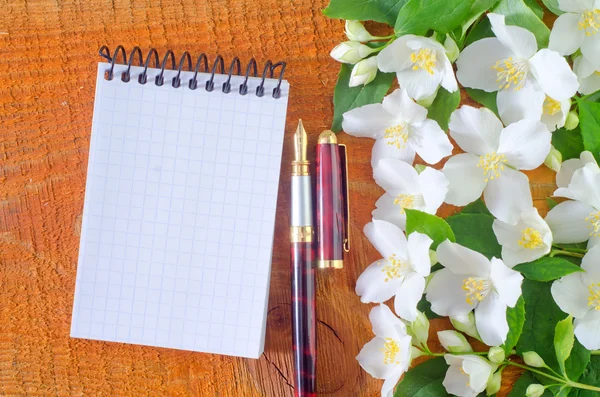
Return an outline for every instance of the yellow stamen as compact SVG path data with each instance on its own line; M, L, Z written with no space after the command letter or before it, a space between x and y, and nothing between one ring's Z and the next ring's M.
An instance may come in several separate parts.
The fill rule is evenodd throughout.
M588 306L592 307L595 310L600 311L600 283L596 283L589 286L588 287L589 291L588 302Z
M395 146L398 149L404 149L408 140L408 132L403 124L399 124L386 128L384 136L385 139L388 139L387 144L391 146Z
M384 281L387 282L393 279L397 279L403 277L405 271L409 268L409 264L396 256L396 253L387 258L387 262L381 271L385 273L386 277Z
M522 230L521 234L521 238L518 242L519 246L523 247L527 249L535 249L540 247L544 245L542 236L540 232L533 228L529 227Z
M543 104L543 113L547 115L554 115L559 112L561 111L561 102L553 99L548 96L546 96L546 97Z
M488 295L490 285L488 280L474 277L470 277L463 280L463 284L462 288L466 293L466 302L469 304L473 304L481 301Z
M468 375L462 367L461 365L460 369L459 369L462 374L467 376L467 380L466 385L468 387L470 387L470 382L469 373Z
M436 53L434 50L427 48L421 48L417 53L413 52L410 57L413 64L412 69L416 71L420 69L427 71L430 75L434 75L434 69L436 65Z
M600 211L592 213L587 217L584 219L589 222L588 228L592 229L591 230L589 234L590 237L595 237L600 236Z
M587 10L582 13L579 21L578 26L579 30L585 30L585 35L589 36L597 34L600 29L600 9L593 10Z
M515 61L510 57L506 59L498 61L491 68L497 71L497 81L499 84L499 89L507 89L513 86L516 91L520 90L524 85L525 79L527 75L527 61L522 60L520 61Z
M397 360L396 361L396 357L400 352L401 350L397 343L394 339L390 338L385 338L385 342L384 347L380 351L384 352L383 362L385 365L392 364L397 365L401 363Z
M400 213L403 214L405 213L405 209L410 209L414 208L415 204L415 198L413 195L407 194L400 194L395 198L393 202L395 205L399 205L401 208Z
M508 162L504 154L490 153L483 156L480 156L480 160L477 166L480 168L483 168L485 178L485 182L487 182L491 179L492 180L500 176L500 172L504 170L505 166L503 165Z

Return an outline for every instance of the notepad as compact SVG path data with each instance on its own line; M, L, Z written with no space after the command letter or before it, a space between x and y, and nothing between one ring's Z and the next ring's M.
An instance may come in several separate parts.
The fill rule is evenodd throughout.
M191 90L186 83L193 77L193 72L181 72L181 87L175 88L170 84L177 71L164 70L164 85L158 87L153 81L161 70L148 68L146 85L136 80L143 67L131 67L131 81L125 82L119 77L128 67L115 64L114 79L104 79L109 63L99 63L98 70L71 331L71 337L145 345L256 358L263 352L275 216L289 84L283 80L279 99L270 94L279 81L267 78L264 83L264 97L254 94L262 79L254 76L248 79L248 94L241 95L238 87L245 81L242 76L231 76L231 92L223 93L221 87L228 75L214 75L214 91L207 91L204 85L211 73L198 73L198 89Z

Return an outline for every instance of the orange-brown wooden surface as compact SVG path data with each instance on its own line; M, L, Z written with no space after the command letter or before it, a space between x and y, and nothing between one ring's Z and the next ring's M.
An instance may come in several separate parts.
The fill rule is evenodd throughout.
M101 45L149 48L181 52L220 54L227 60L237 54L243 61L253 57L260 61L286 59L291 89L286 134L291 134L301 116L313 142L320 131L329 127L332 117L332 95L339 65L329 58L329 50L343 38L343 23L321 15L327 0L260 1L190 0L137 1L117 0L0 0L0 396L256 396L279 397L292 396L292 369L288 227L290 142L285 146L273 259L265 354L258 361L167 349L70 339L69 334L92 115L97 52ZM340 136L349 146L352 231L353 248L343 271L318 275L319 396L378 396L381 383L362 372L355 358L362 345L372 337L368 315L370 306L361 303L354 292L356 278L378 255L361 233L382 190L373 183L370 162L371 140ZM544 169L533 174L535 198L542 199L552 190L553 174ZM508 375L503 386L504 391L516 375ZM452 213L456 209L443 207L442 216ZM434 329L448 325L442 321L435 324Z

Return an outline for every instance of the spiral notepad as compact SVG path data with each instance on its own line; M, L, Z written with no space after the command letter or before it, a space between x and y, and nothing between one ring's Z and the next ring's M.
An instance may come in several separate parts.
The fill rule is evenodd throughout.
M137 46L128 56L120 45L112 55L105 46L99 52L108 62L99 62L71 331L73 337L165 347L257 358L263 351L275 214L289 86L283 78L285 63L266 63L261 70L253 59L245 66L235 57L228 69L220 55L211 63L203 53L194 63L187 51L177 60L170 50L161 59L153 48L145 58Z

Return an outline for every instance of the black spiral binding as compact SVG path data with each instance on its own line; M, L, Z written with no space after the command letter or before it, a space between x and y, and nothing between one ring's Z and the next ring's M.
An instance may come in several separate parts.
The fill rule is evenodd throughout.
M110 68L105 74L105 79L110 80L114 79L114 68L120 55L123 63L127 65L127 70L120 75L123 82L131 82L131 68L136 59L138 66L144 67L143 72L137 78L138 84L146 84L148 67L160 68L160 73L155 79L154 83L158 86L164 85L164 72L170 64L170 70L177 70L177 74L171 81L172 87L177 88L181 87L181 72L187 63L187 70L195 73L186 86L193 91L198 88L198 72L210 73L210 78L204 84L204 89L209 92L214 90L214 78L216 73L225 74L224 59L219 54L215 59L210 70L209 66L208 57L203 53L198 57L195 65L192 69L192 57L187 51L183 53L178 62L173 51L168 50L160 63L157 50L153 48L150 49L144 61L143 53L139 47L134 47L128 57L123 45L118 45L112 55L107 46L102 46L99 50L99 55L110 63ZM231 93L231 78L235 71L235 75L244 76L244 81L239 87L240 95L246 95L248 91L247 81L250 76L258 77L257 61L253 58L248 62L244 75L241 74L242 69L240 60L235 56L229 67L226 81L221 88L223 93ZM279 68L278 83L271 94L275 98L279 98L281 94L281 86L286 66L285 62L272 63L269 59L265 64L262 72L260 84L256 89L255 95L259 97L264 96L264 86L266 78L273 78L275 70Z

